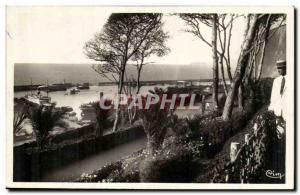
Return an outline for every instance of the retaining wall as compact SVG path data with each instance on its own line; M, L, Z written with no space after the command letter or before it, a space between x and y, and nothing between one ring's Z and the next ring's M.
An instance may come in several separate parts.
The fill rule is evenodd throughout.
M62 146L52 150L48 150L40 152L31 152L27 151L32 147L32 144L25 144L18 146L14 147L13 173L14 181L16 182L21 181L26 182L35 181L39 181L42 175L51 170L67 165L96 153L109 149L121 144L137 139L137 138L145 136L143 129L139 126L135 126L125 130L119 131L115 133L109 134L102 137L93 138L70 144Z

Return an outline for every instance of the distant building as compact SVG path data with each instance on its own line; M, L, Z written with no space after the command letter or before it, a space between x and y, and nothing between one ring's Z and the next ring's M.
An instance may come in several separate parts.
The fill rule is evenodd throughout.
M185 81L177 81L177 86L180 87L186 87L187 86L187 82Z

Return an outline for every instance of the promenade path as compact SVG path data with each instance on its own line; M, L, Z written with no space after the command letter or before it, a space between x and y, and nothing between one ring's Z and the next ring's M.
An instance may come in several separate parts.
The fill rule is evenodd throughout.
M82 173L90 173L100 168L106 164L112 162L119 160L145 147L146 147L146 137L142 137L130 142L119 145L109 150L100 152L84 159L75 162L69 165L52 170L47 173L41 178L41 182L69 182L74 180L82 175Z

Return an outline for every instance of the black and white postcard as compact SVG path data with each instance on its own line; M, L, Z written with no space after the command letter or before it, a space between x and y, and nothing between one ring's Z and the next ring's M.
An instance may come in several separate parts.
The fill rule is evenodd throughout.
M178 189L245 190L263 189L272 190L293 190L295 183L295 127L294 118L295 114L294 7L275 7L262 6L252 7L190 7L182 6L166 7L44 6L6 6L6 114L7 188L88 189L159 189L174 190Z

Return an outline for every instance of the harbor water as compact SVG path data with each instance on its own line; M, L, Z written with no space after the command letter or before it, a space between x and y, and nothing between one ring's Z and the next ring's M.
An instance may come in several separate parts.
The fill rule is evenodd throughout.
M90 89L82 90L81 89L79 93L73 95L67 94L69 95L65 95L66 91L60 91L50 92L49 91L48 96L51 97L51 102L55 102L57 107L65 106L69 106L73 108L73 110L80 121L81 115L82 110L81 112L80 106L83 104L93 102L99 100L100 94L101 91L105 94L116 94L117 92L117 86L90 86ZM149 92L147 91L156 87L165 88L168 86L166 85L158 85L154 86L143 86L141 89L141 94L145 94ZM23 97L28 94L35 93L37 93L37 91L23 91L19 92L15 92L13 97L18 98ZM45 92L42 92L42 95L47 95Z

